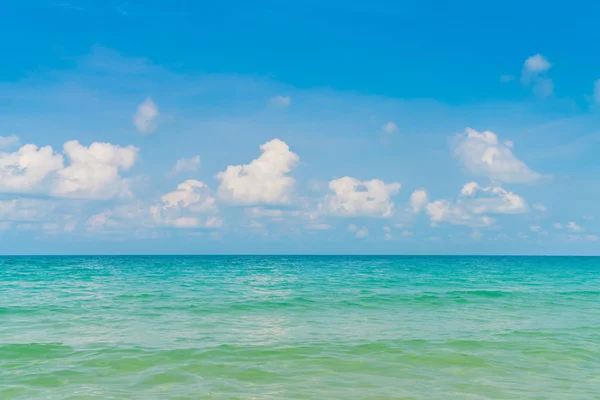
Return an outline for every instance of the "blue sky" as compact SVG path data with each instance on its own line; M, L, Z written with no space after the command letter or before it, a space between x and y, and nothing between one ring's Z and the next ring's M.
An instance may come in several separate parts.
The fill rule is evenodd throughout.
M443 2L229 2L40 1L8 1L3 10L0 74L0 254L44 253L362 253L407 254L600 254L600 166L596 155L600 147L600 56L591 50L600 37L595 18L600 6L591 2L556 4L537 2L465 2L451 7Z

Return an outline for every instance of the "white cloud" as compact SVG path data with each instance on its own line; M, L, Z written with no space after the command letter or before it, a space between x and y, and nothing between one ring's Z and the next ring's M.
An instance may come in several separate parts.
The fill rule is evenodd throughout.
M133 117L133 122L136 128L139 132L143 134L147 134L151 133L156 130L157 124L157 119L159 115L159 110L156 104L152 100L151 98L147 98L144 102L139 105L136 112Z
M484 187L480 187L476 182L469 182L462 187L460 197L456 203L454 204L448 200L439 200L426 204L425 209L430 218L432 225L445 222L456 225L467 225L477 227L489 226L495 223L495 220L485 214L517 214L526 212L528 208L526 201L520 196L498 186Z
M158 203L151 208L150 212L155 222L162 224L180 228L195 228L199 227L212 228L221 226L222 222L220 218L215 215L207 216L200 216L203 214L213 214L217 212L216 199L211 195L210 190L207 185L200 181L190 179L185 181L177 186L176 190L163 195Z
M545 58L542 54L537 54L530 57L525 61L524 65L524 69L529 72L537 74L546 72L550 69L551 65Z
M471 198L462 202L466 209L473 214L515 214L527 212L528 208L525 200L521 196L497 186L481 188L474 181L466 184L461 192L462 196L467 196ZM479 193L481 197L472 197Z
M471 214L461 206L452 204L449 200L439 200L429 203L424 207L429 216L431 221L431 224L435 226L439 223L446 222L455 225L463 225L484 227L493 225L496 221L492 218L487 216L478 216Z
M331 214L341 216L356 216L389 217L393 214L394 204L391 200L391 197L397 194L402 186L398 183L393 183L387 184L379 179L375 179L368 181L360 181L351 177L345 177L330 181L329 187L334 194L325 196L325 207Z
M540 212L545 213L547 210L546 206L542 203L535 203L533 206L534 209Z
M541 226L533 225L531 226L530 227L530 231L535 232L541 232L542 229Z
M35 145L31 144L26 144L14 153L4 153L0 152L0 191L5 192L21 192L42 191L41 185L51 173L61 169L63 166L63 155L55 154L51 146L46 146L39 148Z
M426 191L424 190L416 190L411 194L410 201L413 212L417 213L421 211L428 201L428 195Z
M10 136L0 136L0 150L5 149L6 149L18 146L20 144L20 140L18 136L12 135Z
M562 224L557 222L558 223L554 223L553 226L555 229L560 230L563 228Z
M347 230L350 232L356 232L358 228L357 227L355 224L350 224L349 226L348 224Z
M291 152L287 144L279 139L274 139L260 146L262 154L256 159L245 165L231 165L224 171L217 174L217 178L220 182L218 193L220 198L228 202L242 204L285 204L291 202L295 180L288 175L298 162L299 158L295 153Z
M580 232L584 230L583 228L573 221L569 221L567 225L567 229L571 232Z
M369 234L369 230L365 227L361 227L361 228L357 230L355 234L357 238L364 238L368 236Z
M465 134L457 136L457 145L455 153L468 171L476 175L489 177L491 179L507 183L528 183L536 181L540 178L540 174L531 170L528 166L514 155L510 147L500 143L497 136L491 131L478 132L468 127Z
M137 160L138 149L132 146L124 147L107 143L94 142L88 148L77 141L70 141L63 144L64 153L70 162L69 166L58 171L58 180L52 192L58 196L76 198L93 198L106 199L118 196L125 196L130 195L129 186L129 180L122 178L119 172L129 170Z
M510 75L502 75L500 78L501 82L506 83L510 82L514 80L514 76Z
M397 133L399 130L395 122L389 121L383 127L383 132L390 134Z
M269 104L274 107L282 108L286 108L290 106L291 104L291 97L289 96L284 96L278 95L269 100Z
M532 86L534 93L539 97L547 97L553 95L554 86L553 81L545 75L548 72L552 65L540 54L529 57L525 62L523 68L521 79L522 84L527 87Z
M201 156L197 155L189 159L183 158L178 160L172 170L173 174L185 172L195 172L199 170L200 166L200 157Z
M600 236L599 238L597 235L590 234L592 235L587 235L586 238L587 240L592 241L596 241L600 240Z

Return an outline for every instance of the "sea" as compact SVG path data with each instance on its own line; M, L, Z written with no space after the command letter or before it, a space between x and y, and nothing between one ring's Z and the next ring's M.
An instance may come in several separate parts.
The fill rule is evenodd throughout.
M26 256L0 258L0 399L490 399L600 399L600 258L587 257L371 256Z

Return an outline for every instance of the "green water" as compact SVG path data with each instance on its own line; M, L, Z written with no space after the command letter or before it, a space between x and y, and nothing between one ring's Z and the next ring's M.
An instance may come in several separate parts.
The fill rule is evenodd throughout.
M0 399L564 399L600 399L600 258L424 257L0 257Z

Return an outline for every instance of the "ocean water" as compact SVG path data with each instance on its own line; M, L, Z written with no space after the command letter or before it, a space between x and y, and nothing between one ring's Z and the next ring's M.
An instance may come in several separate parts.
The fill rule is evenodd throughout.
M600 399L600 258L472 257L355 257L297 256L165 257L132 257L0 257L0 399L524 399Z

